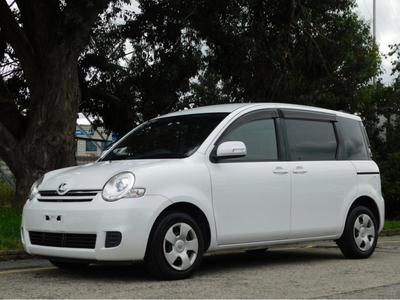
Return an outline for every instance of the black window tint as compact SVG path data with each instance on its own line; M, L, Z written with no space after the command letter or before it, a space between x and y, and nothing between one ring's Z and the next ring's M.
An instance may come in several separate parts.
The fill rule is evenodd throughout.
M336 136L333 123L329 122L302 120L286 119L285 121L287 134L287 138L289 149L290 160L336 160L337 144Z
M225 137L222 142L231 141L242 141L246 146L247 150L247 154L245 157L228 159L231 161L254 161L277 160L278 156L276 137L274 119L259 119L243 124L236 128Z
M344 140L345 155L345 159L354 160L367 160L369 159L366 145L362 128L362 125L360 121L344 118L340 118L339 125L340 123L340 130Z

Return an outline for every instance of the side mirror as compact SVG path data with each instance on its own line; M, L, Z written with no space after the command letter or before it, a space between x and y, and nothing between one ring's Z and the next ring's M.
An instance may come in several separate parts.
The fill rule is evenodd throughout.
M215 158L228 158L241 157L246 156L247 152L247 151L246 147L244 143L240 141L229 141L221 144L217 147Z

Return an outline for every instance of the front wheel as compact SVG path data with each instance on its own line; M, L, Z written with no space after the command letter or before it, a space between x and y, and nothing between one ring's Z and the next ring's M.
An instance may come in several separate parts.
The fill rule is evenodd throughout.
M183 279L190 277L195 271L200 264L203 256L204 248L204 243L202 233L197 223L193 218L186 214L178 212L173 212L159 219L155 225L149 240L145 258L145 262L149 270L155 277L172 280Z
M369 209L363 206L358 206L353 209L348 216L343 234L337 243L344 255L349 258L357 259L370 257L375 250L378 238L377 227L377 223L375 217Z

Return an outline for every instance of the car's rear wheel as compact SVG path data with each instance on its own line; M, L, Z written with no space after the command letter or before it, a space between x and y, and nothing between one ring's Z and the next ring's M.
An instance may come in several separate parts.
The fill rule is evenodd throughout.
M366 207L362 206L358 206L351 211L347 218L344 231L341 237L337 242L338 245L345 256L349 258L369 258L375 250L378 238L377 228L377 224L374 214Z
M61 269L70 269L68 270L84 268L88 266L90 264L86 263L82 263L70 262L54 260L49 260L50 263L57 267Z
M193 218L186 214L178 212L172 212L158 220L155 225L149 241L145 259L146 264L150 272L155 276L162 279L174 280L188 278L193 274L200 264L203 256L204 249L204 245L202 233L197 223Z

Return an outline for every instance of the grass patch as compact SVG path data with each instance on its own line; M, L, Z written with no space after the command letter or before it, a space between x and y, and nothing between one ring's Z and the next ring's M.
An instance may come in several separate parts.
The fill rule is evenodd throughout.
M0 177L0 207L10 207L12 202L13 201L15 197L15 193L13 189L5 182L1 176Z
M20 238L20 230L22 210L21 208L11 208L11 204L15 197L15 193L13 189L0 177L0 250L17 250L23 248Z
M384 224L384 229L396 229L400 228L400 220L386 220Z
M0 227L0 250L16 250L23 249L20 236L20 232L22 209L20 208L16 208L4 207L0 209L0 220L1 218Z

